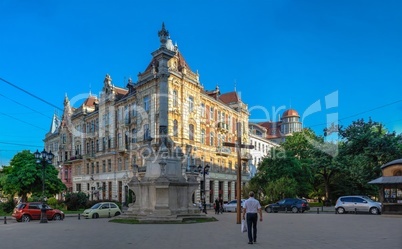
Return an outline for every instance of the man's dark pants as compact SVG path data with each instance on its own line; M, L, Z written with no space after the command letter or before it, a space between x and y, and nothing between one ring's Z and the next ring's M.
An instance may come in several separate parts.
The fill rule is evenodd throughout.
M257 223L258 217L257 213L247 213L246 221L247 221L248 236L249 242L251 242L256 241L257 233Z

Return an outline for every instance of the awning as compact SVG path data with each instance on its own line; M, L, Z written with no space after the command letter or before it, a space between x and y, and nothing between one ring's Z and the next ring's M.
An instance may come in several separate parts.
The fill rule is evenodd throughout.
M402 176L383 176L369 182L367 183L370 184L402 184Z

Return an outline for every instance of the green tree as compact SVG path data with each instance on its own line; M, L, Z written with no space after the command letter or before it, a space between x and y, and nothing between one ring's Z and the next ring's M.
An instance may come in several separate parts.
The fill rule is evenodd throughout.
M10 169L5 178L3 187L3 191L8 194L12 195L16 194L21 197L23 202L27 200L27 195L31 194L35 196L42 196L42 188L43 170L41 164L37 164L34 156L29 150L24 150L14 156L10 162ZM54 166L47 164L45 168L45 196L50 197L65 190L65 186L58 177L58 171Z
M339 194L356 194L377 195L377 186L369 185L368 182L380 176L381 172L380 166L388 162L402 157L401 142L402 144L402 137L394 132L388 132L381 123L375 122L370 119L367 123L363 119L359 119L347 127L339 130L341 141L338 160L339 164L342 165L342 172L338 179L338 186L341 191Z

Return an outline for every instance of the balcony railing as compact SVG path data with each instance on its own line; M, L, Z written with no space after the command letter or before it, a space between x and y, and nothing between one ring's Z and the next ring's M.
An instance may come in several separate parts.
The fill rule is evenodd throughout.
M231 149L227 147L217 147L216 152L217 155L227 155L231 154Z
M217 124L217 128L222 131L227 132L228 130L228 124L223 122L218 122Z

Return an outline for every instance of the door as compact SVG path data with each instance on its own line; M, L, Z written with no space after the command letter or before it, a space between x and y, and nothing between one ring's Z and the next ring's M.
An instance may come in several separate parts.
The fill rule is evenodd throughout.
M368 212L369 210L369 206L368 201L363 199L364 198L357 197L353 198L355 199L355 207L358 212Z
M354 211L355 205L354 198L352 197L346 197L341 199L343 208L346 210L344 211L350 212Z
M105 203L100 206L99 215L101 217L109 217L110 208L109 203Z

